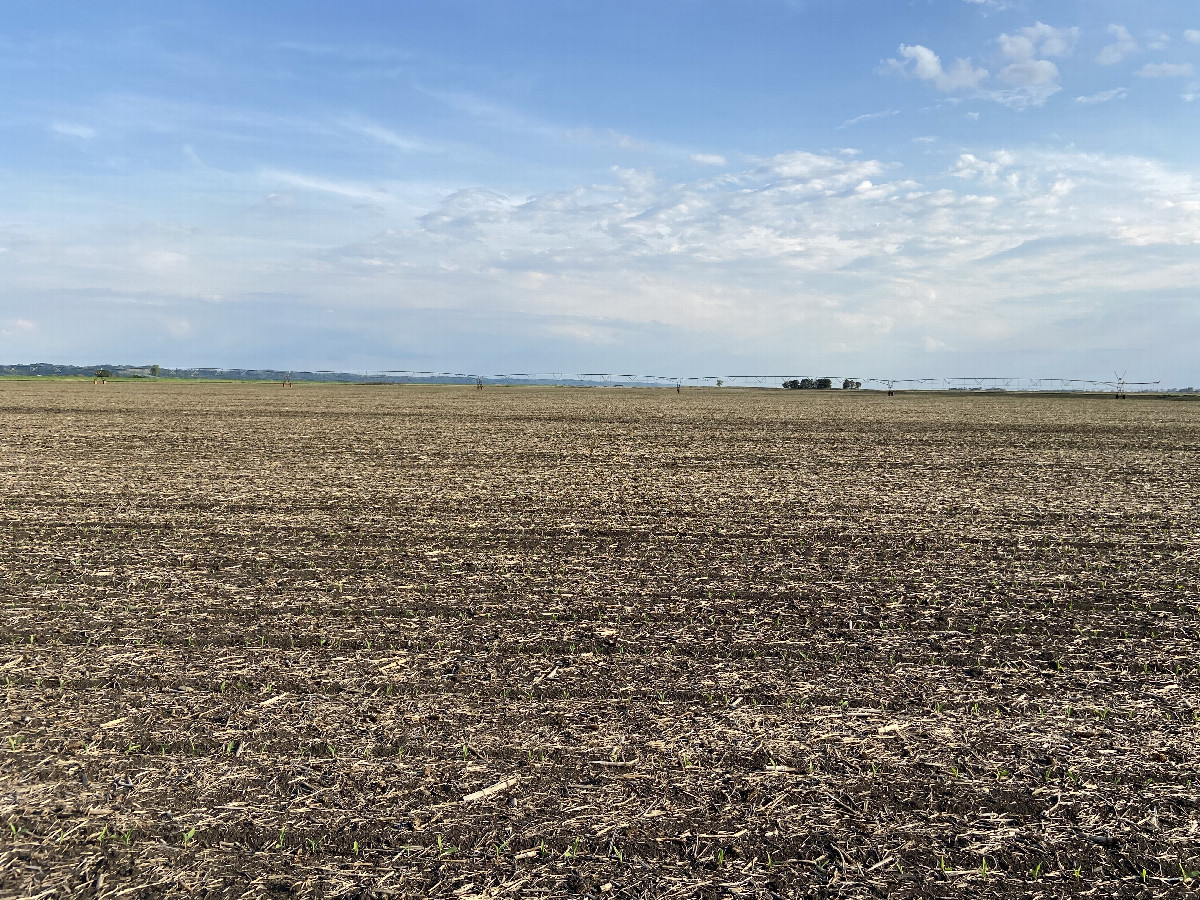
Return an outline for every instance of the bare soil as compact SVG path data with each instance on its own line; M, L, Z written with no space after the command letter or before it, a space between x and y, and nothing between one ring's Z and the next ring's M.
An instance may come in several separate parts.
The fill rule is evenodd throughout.
M1145 399L770 391L240 385L118 384L0 383L0 895L7 897L875 897L1158 896L1193 893L1200 884L1200 489L1200 408Z

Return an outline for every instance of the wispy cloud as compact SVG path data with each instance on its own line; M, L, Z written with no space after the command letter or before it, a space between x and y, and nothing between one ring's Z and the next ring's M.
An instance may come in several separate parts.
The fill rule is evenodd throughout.
M580 128L565 128L560 130L561 135L571 141L628 150L660 152L664 150L662 146L637 138L632 135L612 129L599 129L587 127ZM553 129L548 127L549 133L553 133ZM679 151L674 152L679 156Z
M900 111L897 109L863 114L847 120L842 123L838 128L844 128L864 122L886 118L898 115Z
M566 135L568 129L563 129L513 107L498 103L471 91L435 88L418 88L421 92L480 124L488 127L511 132L527 133L543 137L561 138Z
M1165 78L1190 77L1195 73L1191 63L1148 63L1137 70L1134 74L1139 77L1146 78Z
M96 131L91 127L75 123L56 122L51 126L52 130L57 134L69 137L86 140L90 140L96 136Z
M1186 41L1196 44L1200 44L1200 30L1188 29L1183 32L1183 36Z
M283 50L318 58L325 58L355 62L373 62L406 60L413 58L415 54L399 48L367 44L337 44L308 41L281 41L276 46Z
M1089 95L1076 97L1075 102L1080 104L1091 105L1106 103L1115 99L1124 99L1127 95L1127 90L1124 88L1117 88L1099 92Z
M260 176L263 180L277 184L282 184L299 189L331 194L357 200L379 202L390 199L388 193L380 188L367 186L355 183L330 180L284 170L267 168L260 171Z
M1156 50L1164 49L1169 46L1171 39L1170 35L1164 32L1151 32L1146 39L1146 45L1147 49Z
M726 166L726 160L724 156L717 154L696 153L690 156L691 161L701 165L712 166Z
M384 126L370 120L353 117L341 119L338 124L352 132L372 139L395 149L405 152L414 152L427 151L431 149L427 142L400 134Z

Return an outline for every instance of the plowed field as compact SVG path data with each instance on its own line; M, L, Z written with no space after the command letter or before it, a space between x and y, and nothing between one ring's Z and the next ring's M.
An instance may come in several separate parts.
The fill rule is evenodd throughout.
M1133 398L764 391L229 385L0 382L0 895L41 897L588 897L1157 896L1200 887L1200 404Z

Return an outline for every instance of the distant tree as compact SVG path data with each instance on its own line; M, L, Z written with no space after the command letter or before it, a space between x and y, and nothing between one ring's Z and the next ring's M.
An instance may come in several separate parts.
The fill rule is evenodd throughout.
M843 380L842 389L847 390L854 390L861 389L861 381L848 378Z
M814 380L814 389L828 389L832 388L832 380L829 378L819 378Z
M789 390L801 389L801 381L794 379L783 382L782 387Z
M804 378L800 380L799 389L806 390L815 389L816 383L814 379L810 378Z
M152 364L150 367L150 372L151 376L157 378L160 373L160 366L157 364Z
M112 371L103 368L96 371L94 377L105 379L114 377Z

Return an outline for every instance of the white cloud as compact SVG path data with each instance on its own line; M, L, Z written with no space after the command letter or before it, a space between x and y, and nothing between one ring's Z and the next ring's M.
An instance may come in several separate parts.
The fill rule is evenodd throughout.
M1080 96L1075 98L1075 102L1080 104L1091 105L1105 103L1115 99L1124 99L1127 95L1127 90L1124 88L1116 88L1085 96Z
M992 98L1015 106L1040 105L1060 89L1058 67L1046 57L1061 57L1070 55L1078 38L1079 28L1056 28L1039 22L1016 33L1000 35L998 42L1002 55L1010 61L998 72L1000 81L1012 86L1013 90L994 92Z
M1129 55L1140 50L1139 46L1125 26L1114 24L1110 24L1107 29L1109 34L1115 38L1114 42L1106 46L1101 50L1095 60L1102 65L1111 65L1119 62Z
M1188 29L1183 32L1183 36L1186 41L1196 44L1200 44L1200 30Z
M997 40L1003 63L995 75L1005 88L989 88L984 85L991 75L987 69L975 66L969 59L961 58L947 71L937 54L923 45L900 45L900 58L886 60L885 69L906 74L928 82L944 93L979 97L1017 108L1042 105L1048 98L1061 89L1058 66L1046 57L1063 57L1072 54L1079 32L1078 28L1059 28L1039 22L1015 32L1001 34Z
M1008 58L1019 61L1029 60L1038 57L1061 57L1070 55L1078 38L1079 32L1078 27L1064 28L1053 27L1039 21L1033 26L1026 27L1014 34L1002 34L998 40L1002 53Z
M1058 83L1059 73L1056 65L1048 60L1029 59L1010 64L1000 71L999 78L1008 83L1037 90L1039 95L1044 94L1046 88L1053 88L1053 92L1059 89Z
M701 165L716 166L722 166L726 165L726 160L724 156L717 154L696 153L690 156L691 161Z
M985 181L995 182L1003 171L1014 163L1015 157L1008 151L1001 150L993 153L990 159L981 159L970 153L962 153L948 173L956 177L970 179L979 178Z
M51 126L53 131L60 135L86 140L89 140L95 137L96 133L95 129L84 125L73 123L60 123L55 123Z
M897 70L905 72L919 79L931 82L938 90L948 93L952 93L978 88L981 82L989 76L987 70L973 67L968 59L958 58L949 70L945 70L938 55L924 45L907 45L901 44L898 50L903 60L889 59L888 65Z
M881 175L885 170L885 165L875 160L858 161L801 151L776 155L757 169L757 173L768 173L788 180L790 189L823 192L842 189L867 177ZM738 176L749 179L748 175Z
M1134 73L1139 77L1148 78L1161 78L1188 77L1192 76L1194 71L1191 63L1176 64L1172 63L1148 63Z

